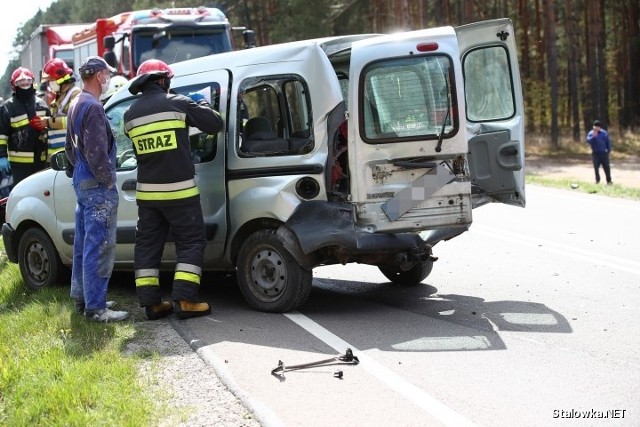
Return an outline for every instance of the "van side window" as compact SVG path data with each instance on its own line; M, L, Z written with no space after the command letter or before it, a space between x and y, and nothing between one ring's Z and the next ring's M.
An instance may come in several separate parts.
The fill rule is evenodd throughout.
M200 163L208 162L214 159L216 154L217 149L218 135L210 135L202 132L198 129L193 127L189 127L189 137L191 148L192 158L195 164ZM212 83L188 86L176 88L175 92L188 96L193 93L197 93L202 94L211 107L211 108L220 113L220 87L218 83L214 82Z
M511 118L515 113L515 96L512 89L510 69L507 50L501 46L494 46L480 48L469 52L463 59L463 67L465 82L467 111L467 119L472 122L490 121Z
M131 139L124 133L124 121L123 117L125 112L133 102L134 98L130 98L113 106L106 111L106 114L116 142L117 151L116 152L116 170L130 170L137 168L137 161Z
M452 113L455 108L455 91L451 59L443 55L421 56L379 61L366 66L360 84L362 88L361 93L363 97L359 103L361 109L360 120L360 127L363 140L369 143L382 143L406 141L429 138L437 139L444 125L445 136L451 136L458 130L457 115Z
M113 133L116 140L117 150L117 162L116 166L117 170L129 170L137 168L137 161L131 139L124 133L124 121L123 117L125 112L136 98L132 97L112 106L106 113L108 119ZM218 135L209 135L201 132L196 128L189 128L189 135L192 157L194 163L201 163L210 161L214 159L217 149L217 143ZM219 97L220 89L218 83L212 83L207 85L201 85L178 88L175 92L187 95L193 92L200 92L210 104L213 109L219 112L219 106L220 102Z
M237 137L238 151L241 156L246 157L276 156L305 154L313 149L310 102L306 85L298 76L274 76L269 78L249 79L240 86L238 108L238 123L243 123L239 128Z

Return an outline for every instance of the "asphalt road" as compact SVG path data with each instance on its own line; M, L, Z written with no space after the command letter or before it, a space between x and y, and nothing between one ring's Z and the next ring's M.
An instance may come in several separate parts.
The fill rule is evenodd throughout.
M230 283L203 287L200 292L214 306L211 316L174 323L179 331L203 359L212 365L225 384L253 410L263 425L310 426L346 425L365 426L483 425L487 426L640 425L640 329L639 325L640 277L640 203L528 186L526 209L491 204L474 210L474 223L468 233L433 248L438 260L431 275L419 287L407 288L392 286L375 267L354 264L318 268L314 272L314 288L308 302L300 311L283 315L249 311L236 287ZM288 366L325 359L345 353L348 347L360 361L359 365L337 365L286 372L283 379L270 374L280 361ZM344 372L341 380L333 375L338 370Z

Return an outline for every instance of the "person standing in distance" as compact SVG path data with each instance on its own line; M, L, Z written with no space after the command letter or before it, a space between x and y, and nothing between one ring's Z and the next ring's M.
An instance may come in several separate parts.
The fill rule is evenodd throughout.
M195 180L195 167L192 159L189 137L189 127L193 126L208 134L217 134L223 127L223 122L219 114L212 109L201 94L193 94L191 98L183 95L168 93L173 73L169 66L162 61L153 59L142 63L128 89L134 95L143 92L124 114L125 132L132 140L138 163L136 198L138 206L138 216L134 260L136 290L140 305L144 307L148 320L154 320L164 316L175 310L177 317L181 319L209 314L211 309L208 303L198 301L198 297L206 240L204 222L199 193ZM162 301L159 283L159 271L164 245L170 229L174 238L177 261L173 280L172 295L175 307L168 301Z
M69 161L73 166L73 185L77 198L71 288L71 296L76 302L76 309L84 308L85 317L97 322L108 322L125 320L129 316L129 312L110 310L113 303L107 302L106 295L115 259L115 255L118 196L116 176L116 144L107 118L99 98L109 87L110 74L113 70L101 57L93 56L86 59L79 69L83 84L83 90L75 99L70 108L67 124L67 136L65 144L65 153Z
M12 97L5 101L0 108L0 170L7 174L12 171L14 186L28 176L45 168L47 152L47 122L46 117L51 115L49 109L44 101L36 96L33 73L25 67L18 67L11 74L10 82L13 93Z
M610 159L611 145L608 132L602 128L601 122L598 120L594 120L592 130L588 132L587 139L587 143L591 146L593 163L595 174L596 183L600 182L600 176L599 169L601 165L605 174L607 184L611 186L612 182L610 168Z

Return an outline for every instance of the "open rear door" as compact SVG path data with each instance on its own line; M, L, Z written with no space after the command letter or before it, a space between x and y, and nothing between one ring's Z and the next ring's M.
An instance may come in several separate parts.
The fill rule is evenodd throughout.
M525 207L524 158L524 109L515 38L514 28L510 19L497 19L462 26L455 29L458 38L465 83L466 118L469 141L469 165L472 181L473 207L492 202L498 202Z
M459 120L464 103L462 83L463 79L456 33L451 26L369 38L352 43L349 76L348 126L349 138L350 201L356 208L357 224L369 230L389 232L419 231L471 224L471 185L465 174L465 158L468 150L464 120Z

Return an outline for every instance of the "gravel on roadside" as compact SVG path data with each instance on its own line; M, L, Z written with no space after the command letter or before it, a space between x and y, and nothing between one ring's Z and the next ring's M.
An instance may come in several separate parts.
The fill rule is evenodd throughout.
M161 357L146 358L140 368L140 380L150 392L156 395L164 408L170 408L166 416L162 418L158 426L176 426L191 427L195 426L246 427L260 426L251 411L221 382L213 368L197 355L172 326L168 318L151 322L142 322L136 326L141 330L138 337L127 345L126 351L135 354L156 354Z

